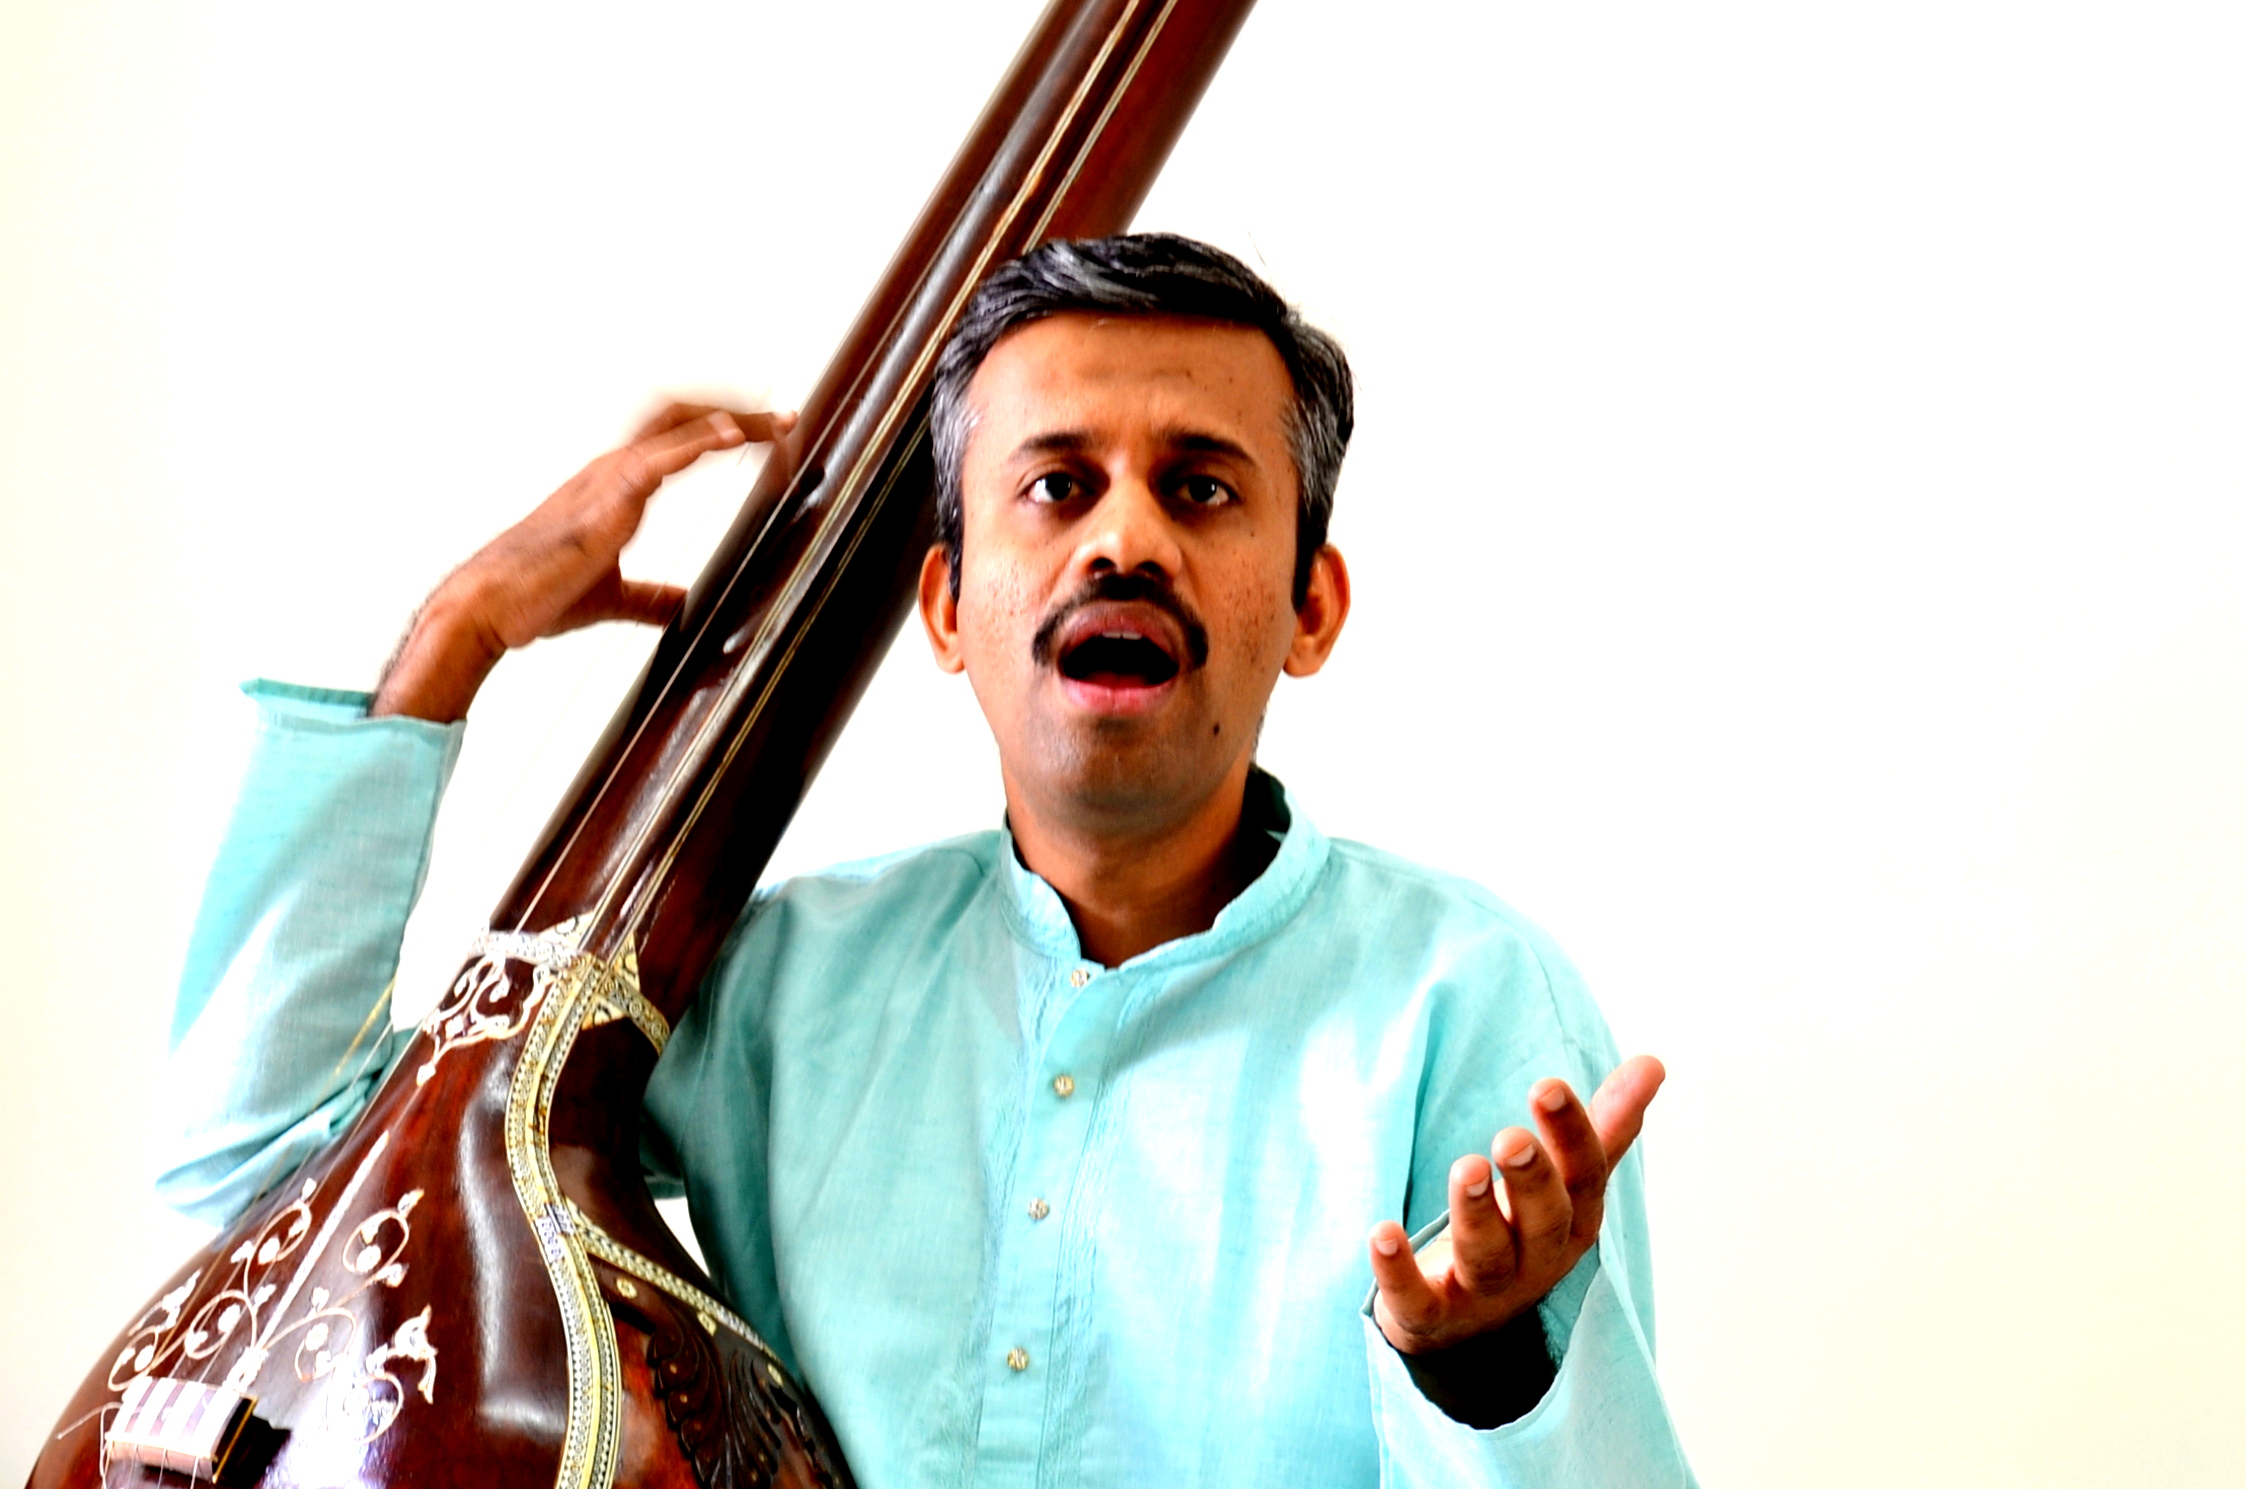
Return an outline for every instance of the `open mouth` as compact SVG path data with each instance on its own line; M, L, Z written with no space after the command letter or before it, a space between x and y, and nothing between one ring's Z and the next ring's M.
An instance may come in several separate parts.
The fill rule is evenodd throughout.
M1185 675L1208 661L1208 635L1200 622L1167 586L1148 576L1103 574L1041 622L1031 643L1031 656L1040 668L1051 668L1071 706L1101 716L1145 715L1163 708Z
M1117 689L1158 687L1174 678L1180 670L1177 660L1157 642L1138 632L1109 630L1085 637L1062 653L1058 670L1068 679L1100 687Z

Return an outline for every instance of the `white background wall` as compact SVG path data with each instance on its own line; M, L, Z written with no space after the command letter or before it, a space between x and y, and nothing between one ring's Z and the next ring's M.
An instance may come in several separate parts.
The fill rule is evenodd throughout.
M2236 1051L2246 1039L2246 642L2241 20L2219 3L1315 5L1266 0L1140 221L1208 236L1259 263L1350 346L1363 414L1334 532L1355 563L1359 610L1328 674L1281 690L1265 754L1325 825L1481 878L1556 932L1588 972L1625 1047L1662 1052L1674 1073L1649 1132L1664 1378L1689 1447L1710 1485L2233 1485L2241 1480L2238 1237L2246 1206ZM798 400L1038 8L1038 3L339 7L11 0L0 11L1 941L8 963L0 1109L0 1474L20 1472L78 1376L196 1234L144 1197L168 988L241 756L248 675L365 686L418 598L445 569L622 433L660 389ZM600 634L512 660L477 710L401 992L427 1003L638 661L635 637ZM782 852L794 867L989 823L998 804L990 752L964 685L938 678L908 634ZM679 483L630 562L639 574L688 577L750 475L735 463Z

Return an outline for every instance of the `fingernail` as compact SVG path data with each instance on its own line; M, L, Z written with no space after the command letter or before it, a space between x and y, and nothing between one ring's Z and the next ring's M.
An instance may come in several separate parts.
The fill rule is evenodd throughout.
M1466 1195L1479 1200L1489 1192L1490 1184L1489 1178L1485 1175L1469 1182L1465 1187Z
M717 411L708 416L714 432L726 439L737 439L743 437L740 427L730 414L723 411Z
M1500 1162L1510 1168L1524 1168L1532 1162L1535 1155L1535 1146L1531 1143L1524 1140L1500 1155Z
M798 421L799 415L794 410L773 414L773 423L775 428L781 432L785 432L793 429Z
M1566 1105L1568 1092L1563 1084L1554 1083L1541 1092L1535 1099L1537 1106L1548 1113L1557 1113Z
M1400 1242L1391 1234L1382 1234L1374 1240L1374 1248L1383 1256L1392 1257L1396 1255L1400 1248Z

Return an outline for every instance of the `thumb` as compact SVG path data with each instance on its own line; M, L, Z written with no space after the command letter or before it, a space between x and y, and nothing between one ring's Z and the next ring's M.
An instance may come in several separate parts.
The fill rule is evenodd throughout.
M1646 1110L1667 1076L1661 1061L1649 1055L1640 1055L1623 1062L1601 1084L1591 1103L1591 1117L1610 1165L1618 1162L1640 1134Z
M650 582L617 579L613 574L575 601L538 635L555 636L584 627L611 621L622 621L659 625L667 624L683 603L686 592L680 587Z
M686 590L680 586L627 579L620 583L615 613L609 618L658 625L667 624L679 611L686 598Z

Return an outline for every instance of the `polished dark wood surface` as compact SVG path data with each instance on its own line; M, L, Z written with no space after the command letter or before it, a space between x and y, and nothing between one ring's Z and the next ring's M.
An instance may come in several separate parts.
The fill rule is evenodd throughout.
M225 1476L275 1486L444 1484L843 1485L848 1472L810 1397L732 1318L658 1215L637 1170L638 1116L656 1045L628 1008L631 986L666 1020L681 1015L907 610L931 515L925 400L935 357L972 288L996 265L1050 237L1099 235L1125 228L1249 8L1249 0L1057 0L1032 34L559 811L492 920L508 939L483 946L357 1124L177 1272L78 1389L29 1480L35 1486L180 1482L136 1463L103 1463L102 1429L135 1379L242 1380L272 1438Z

